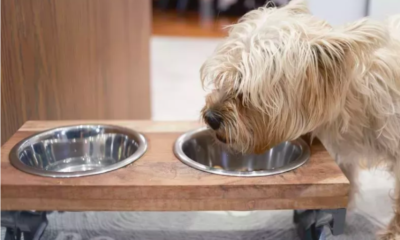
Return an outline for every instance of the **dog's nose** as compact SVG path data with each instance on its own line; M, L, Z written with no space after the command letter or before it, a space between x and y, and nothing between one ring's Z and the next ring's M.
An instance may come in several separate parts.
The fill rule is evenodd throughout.
M220 128L222 122L222 118L211 111L209 110L205 113L204 118L205 120L208 125L214 130L216 130Z

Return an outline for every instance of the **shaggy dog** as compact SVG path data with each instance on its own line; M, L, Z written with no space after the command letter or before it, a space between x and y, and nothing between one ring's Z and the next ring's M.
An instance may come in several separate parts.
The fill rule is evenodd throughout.
M320 139L336 159L354 187L356 166L360 159L368 159L371 164L384 160L397 179L397 197L400 192L400 16L395 16L382 23L364 19L340 28L334 28L326 22L311 15L304 1L294 0L281 9L263 7L248 13L236 24L230 27L229 35L204 64L201 69L201 78L204 86L213 85L213 90L206 98L206 105L202 111L202 115L206 123L213 129L218 140L239 151L260 153L283 141L292 140L309 133ZM395 200L396 210L395 216L382 239L400 239L400 200Z

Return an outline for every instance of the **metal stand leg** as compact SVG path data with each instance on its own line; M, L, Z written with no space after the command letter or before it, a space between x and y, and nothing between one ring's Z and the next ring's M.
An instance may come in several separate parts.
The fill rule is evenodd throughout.
M23 235L23 240L40 240L41 237L48 223L46 212L22 211L1 211L1 226L6 228L5 240L20 240Z
M297 225L298 234L302 240L326 240L326 235L325 228L329 227L333 235L338 235L343 234L344 230L346 213L346 209L336 209L332 210L294 210L293 222Z
M346 213L346 209L336 209L332 210L326 210L327 212L332 214L332 220L330 223L330 228L332 232L332 234L336 236L344 233L345 223Z

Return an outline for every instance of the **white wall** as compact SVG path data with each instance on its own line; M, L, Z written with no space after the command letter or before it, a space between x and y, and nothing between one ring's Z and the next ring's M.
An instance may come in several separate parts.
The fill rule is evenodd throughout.
M342 25L343 24L354 21L366 16L367 10L367 0L308 0L309 8L312 13L318 17L324 19L334 26ZM394 0L392 1L398 1L400 4L400 0ZM381 0L375 0L378 1L383 1Z
M400 14L400 0L370 0L369 12L369 16L374 19L378 20L382 20L386 18L387 16L396 14Z

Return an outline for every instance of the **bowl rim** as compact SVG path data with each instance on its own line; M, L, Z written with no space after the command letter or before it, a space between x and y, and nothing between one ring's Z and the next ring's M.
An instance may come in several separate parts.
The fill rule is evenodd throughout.
M211 173L219 175L239 177L254 177L269 176L279 174L290 171L294 170L305 164L309 160L310 156L310 147L302 138L298 138L294 140L288 141L300 147L301 151L301 155L293 161L288 164L276 169L271 170L251 171L243 172L233 171L222 169L213 168L199 163L193 160L186 155L183 150L183 144L193 136L208 131L212 131L207 127L203 127L187 132L178 137L174 144L173 150L176 157L182 162L190 167L204 172Z
M70 125L53 128L33 134L25 138L17 143L11 150L9 154L9 160L12 166L21 171L38 176L58 178L67 178L89 176L100 174L116 170L126 166L136 161L146 153L148 146L147 140L144 135L132 129L124 127L114 125L106 124L79 124L77 125ZM67 129L88 128L95 128L99 127L111 129L115 129L121 131L121 134L126 133L134 136L135 140L137 140L138 146L137 150L131 155L123 160L107 166L98 169L94 169L86 171L67 172L49 171L38 168L33 167L23 164L20 160L18 156L21 147L29 141L32 141L32 139L41 137L50 133L58 131Z

